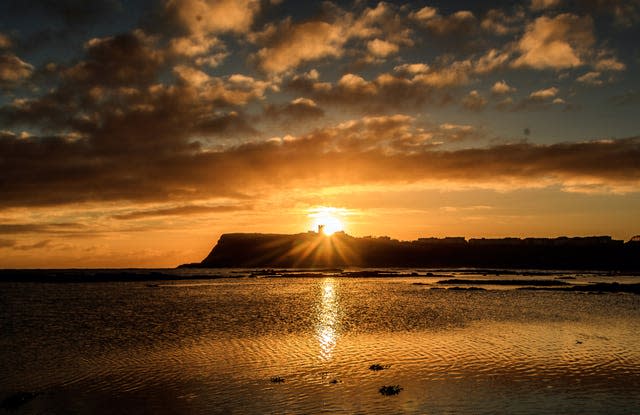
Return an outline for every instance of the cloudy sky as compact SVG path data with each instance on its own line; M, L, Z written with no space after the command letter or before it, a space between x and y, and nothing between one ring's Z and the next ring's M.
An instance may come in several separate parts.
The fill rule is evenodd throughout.
M386 235L401 239L434 236L498 237L511 236L609 235L626 240L640 231L640 0L421 1L176 0L4 0L0 10L0 267L170 266L202 260L222 232L307 232L320 206L333 207L351 235Z

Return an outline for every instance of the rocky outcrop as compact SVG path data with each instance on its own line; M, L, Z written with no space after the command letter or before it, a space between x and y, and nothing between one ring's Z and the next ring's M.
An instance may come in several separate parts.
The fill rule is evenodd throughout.
M222 235L208 256L200 263L183 265L186 267L203 267L212 268L233 267L314 268L323 267L487 267L533 269L616 270L640 271L640 244L615 240L607 236L590 237L473 239L467 241L463 238L421 238L415 241L401 241L385 237L370 237L356 238L341 232L328 236L313 232L288 235L283 234L237 233Z

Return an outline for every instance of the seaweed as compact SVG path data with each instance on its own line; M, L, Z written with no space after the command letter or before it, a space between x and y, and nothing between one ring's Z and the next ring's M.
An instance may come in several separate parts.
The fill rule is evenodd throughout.
M398 385L384 385L379 389L379 393L385 396L391 396L399 394L403 389L403 388Z

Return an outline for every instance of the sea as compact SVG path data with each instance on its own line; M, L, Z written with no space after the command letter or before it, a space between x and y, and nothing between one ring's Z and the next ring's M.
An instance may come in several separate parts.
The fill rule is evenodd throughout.
M288 270L180 270L72 270L2 271L0 280L0 412L23 414L605 414L640 414L640 295L619 287L640 283L640 276L626 273L468 269Z

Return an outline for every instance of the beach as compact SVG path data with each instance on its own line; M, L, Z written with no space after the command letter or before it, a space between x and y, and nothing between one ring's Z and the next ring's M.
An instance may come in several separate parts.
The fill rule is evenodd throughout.
M291 279L291 275L252 271L209 271L209 279L192 279L188 271L180 271L180 279L54 283L5 281L0 284L1 344L0 367L4 375L0 381L0 394L4 410L19 413L370 413L525 413L634 413L640 411L640 295L622 292L568 291L527 281L564 281L576 286L603 283L638 284L640 276L573 273L494 275L469 271L392 270L389 276L347 277L331 270ZM491 283L498 278L521 281L517 284L502 285ZM10 409L11 397L23 397ZM383 387L398 387L386 396ZM467 282L451 283L453 277Z

